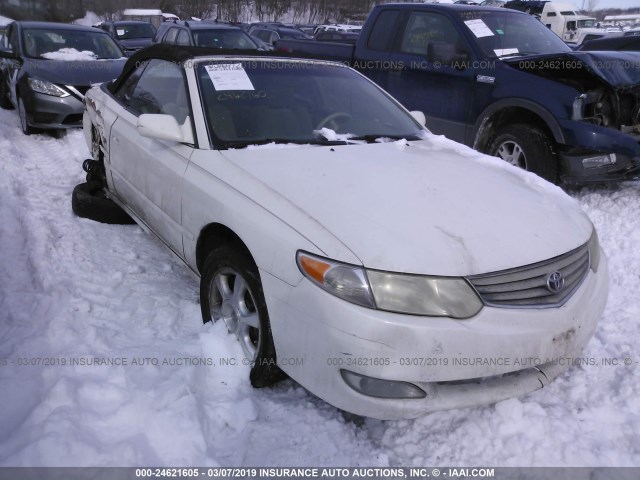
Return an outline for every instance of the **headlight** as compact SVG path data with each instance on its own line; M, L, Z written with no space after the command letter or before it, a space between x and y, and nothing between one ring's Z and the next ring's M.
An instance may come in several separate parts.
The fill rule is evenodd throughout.
M464 279L400 274L375 271L367 271L377 307L382 310L419 315L434 316L443 316L461 319L472 317L482 309L482 303L476 293Z
M405 314L446 317L461 319L472 317L480 311L483 305L480 299L473 289L464 279L448 277L435 277L385 272L365 269L361 267L345 264L303 252L297 252L297 263L302 273L314 283L328 292L345 300L370 308Z
M58 97L65 97L71 95L61 88L54 84L48 81L31 78L28 79L30 88L35 92Z
M600 260L600 248L598 236L595 227L593 227L593 231L588 243L588 247L590 262L590 267L595 274L597 272Z

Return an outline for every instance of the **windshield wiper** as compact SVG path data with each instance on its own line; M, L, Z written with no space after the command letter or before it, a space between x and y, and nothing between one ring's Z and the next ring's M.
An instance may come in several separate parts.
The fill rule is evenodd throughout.
M368 143L374 143L380 140L387 140L394 141L403 140L411 141L420 139L414 134L408 135L397 135L375 134L368 134L366 135L354 136L349 138L349 141L364 141Z
M540 54L538 53L540 52L528 52L524 51L526 52L515 52L496 56L500 59L517 56L536 55Z
M226 149L235 149L244 148L255 145L282 144L309 145L320 145L327 146L346 145L347 141L331 141L323 138L303 139L270 138L265 139L241 141L227 141L223 142Z

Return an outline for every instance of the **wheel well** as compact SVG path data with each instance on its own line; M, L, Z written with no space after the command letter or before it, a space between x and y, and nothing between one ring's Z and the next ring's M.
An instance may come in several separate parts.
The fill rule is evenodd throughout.
M510 107L499 110L483 121L478 133L478 136L473 147L484 153L489 153L487 152L496 132L505 125L512 124L524 124L536 127L542 131L547 137L553 146L554 142L554 136L544 120L538 115L530 110L520 107Z
M214 223L208 225L201 230L196 247L196 265L198 270L201 274L208 253L217 248L227 245L232 245L248 255L251 260L254 261L249 249L236 233L224 225L218 223Z

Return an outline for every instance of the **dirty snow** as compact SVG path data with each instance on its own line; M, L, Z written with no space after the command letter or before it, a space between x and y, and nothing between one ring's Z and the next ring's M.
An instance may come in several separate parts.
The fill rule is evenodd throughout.
M97 56L94 52L87 50L79 51L74 48L62 48L57 51L53 52L48 52L41 55L44 58L52 60L67 61L93 61L97 60Z
M272 466L395 466L399 465L512 466L640 466L640 214L640 190L636 182L570 191L596 225L611 268L610 301L595 335L584 354L588 359L618 358L619 365L575 366L542 391L489 406L434 413L416 420L392 422L355 419L322 402L289 380L269 390L253 390L247 382L247 366L220 366L219 358L242 358L241 349L222 326L201 324L197 280L152 237L136 226L110 226L75 217L70 208L71 190L84 179L79 165L88 155L80 130L58 136L20 134L16 112L0 111L0 336L0 466L162 466ZM98 364L107 358L113 365Z

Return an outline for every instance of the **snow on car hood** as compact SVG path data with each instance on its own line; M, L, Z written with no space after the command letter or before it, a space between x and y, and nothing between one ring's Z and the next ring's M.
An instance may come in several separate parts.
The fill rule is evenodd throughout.
M42 57L50 60L71 61L93 61L97 60L97 56L94 52L87 50L79 51L73 48L63 48L54 52L48 52L41 55Z
M511 66L530 73L544 75L548 73L549 78L556 79L561 78L568 71L585 80L591 75L605 82L612 87L619 87L632 86L640 84L640 78L639 57L637 52L597 51L577 51L559 54L545 55L531 57L532 61L519 57L502 61L504 61Z
M303 146L299 148L264 150L230 150L223 152L227 158L318 222L357 256L365 267L390 271L442 275L468 275L484 273L530 264L560 255L585 243L591 232L591 223L574 201L558 188L534 175L440 137L432 137L426 141L329 147ZM270 211L279 200L277 196L243 191ZM305 226L293 224L303 235Z

